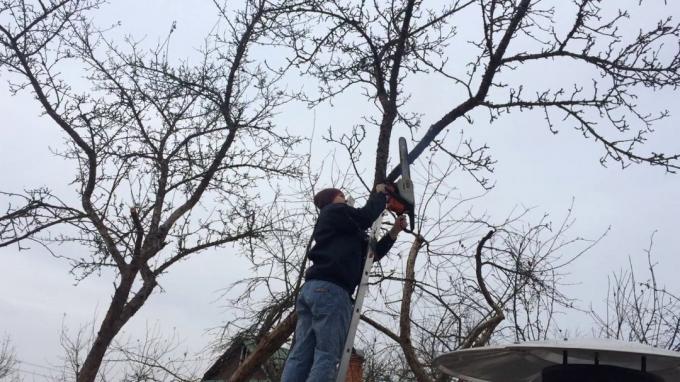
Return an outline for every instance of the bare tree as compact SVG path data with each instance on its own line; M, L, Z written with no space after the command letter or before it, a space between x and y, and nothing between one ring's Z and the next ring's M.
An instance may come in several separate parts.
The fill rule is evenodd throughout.
M8 377L14 372L17 365L17 362L14 349L12 346L9 336L4 336L0 342L0 379Z
M29 92L34 96L48 120L64 133L65 145L56 153L74 164L76 195L57 195L46 186L21 192L3 191L7 209L0 219L0 246L16 245L22 250L32 243L44 247L54 255L68 259L78 280L106 269L114 270L115 286L109 306L82 364L76 365L76 381L94 381L109 346L126 323L135 315L159 285L159 277L175 264L201 252L264 235L280 217L270 212L255 190L262 182L299 176L294 148L299 139L272 125L272 113L289 100L277 87L278 77L268 76L259 64L248 57L254 43L278 25L275 19L281 5L265 1L248 1L238 10L216 3L218 25L207 38L197 64L169 59L169 41L176 30L173 24L167 39L151 49L129 38L122 47L107 38L107 31L92 24L89 13L103 5L99 0L30 1L12 0L0 2L0 68L9 75L12 93ZM64 254L54 247L65 242L78 245L90 254ZM84 82L68 76L65 68L83 68Z
M388 343L396 344L409 370L410 380L431 381L445 377L432 368L433 357L443 352L484 345L497 341L540 339L554 334L552 316L553 310L570 307L571 301L559 291L566 265L589 250L597 241L569 237L572 224L571 209L560 222L552 222L547 214L534 217L535 211L519 209L508 217L499 219L485 213L476 213L474 205L484 200L477 197L454 197L456 191L447 183L454 172L465 171L450 160L450 167L434 165L442 163L433 159L419 173L425 177L418 189L424 190L419 201L419 219L415 235L408 240L406 247L381 262L372 282L377 298L371 300L361 318L388 340L381 352L396 351Z
M204 362L182 349L182 342L175 330L170 333L163 333L157 324L152 326L147 325L144 338L138 339L130 339L123 341L117 340L112 346L104 361L113 366L120 365L123 369L122 376L116 380L127 381L156 381L160 382L165 381L186 382L198 380L199 373L204 366Z
M536 111L542 113L549 131L555 133L569 125L603 147L602 165L614 160L625 167L632 163L644 163L674 172L680 167L678 153L642 152L641 146L652 132L655 121L670 115L663 107L650 113L634 101L647 91L675 90L680 82L679 26L663 14L657 24L632 36L621 33L634 11L605 8L596 0L580 0L569 3L544 1L461 0L428 7L425 2L412 0L401 3L384 2L304 1L288 13L290 29L279 32L279 39L295 49L297 59L293 64L319 83L318 95L309 95L304 99L314 105L358 87L365 98L377 106L375 114L362 116L362 122L335 139L352 155L360 155L361 147L375 149L375 169L372 181L363 181L367 186L387 180L392 182L400 175L398 166L387 174L390 140L394 128L408 128L417 143L408 156L413 163L429 146L448 155L485 187L489 186L483 174L494 169L486 145L475 145L467 138L462 138L463 153L451 148L445 130L458 120L473 123L472 112L487 111L492 123L514 111ZM494 269L514 279L510 302L517 308L523 303L551 306L551 300L543 301L533 291L525 296L522 286L537 290L547 287L528 276L526 269L534 269L533 259L548 264L542 251L554 252L535 233L549 231L549 227L540 224L517 235L512 234L501 240L517 247L504 247L498 250L516 261L511 267L482 260L478 268ZM424 75L436 77L451 84L452 105L441 115L427 117L434 122L421 134L422 114L409 108L409 98L419 96L432 97L432 94L414 94L408 84ZM482 292L488 311L479 313L485 320L470 328L472 334L465 346L484 343L502 319L503 293L498 296ZM563 72L559 86L528 82L526 77L515 76L520 71L563 71L565 64L575 62L587 69L579 72ZM548 328L538 326L527 316L536 310L528 306L524 315L518 314L513 325L513 338L543 337ZM523 249L525 243L532 243L540 250L533 252L535 258L513 253L511 249ZM462 40L457 27L463 21L478 20ZM366 142L366 129L375 129L378 142ZM486 244L496 233L481 242L476 258L481 258ZM475 277L481 292L488 276ZM410 252L417 255L420 243ZM562 21L568 14L571 20L566 24Z
M625 167L631 163L646 163L673 172L679 168L678 153L642 153L640 146L652 131L654 122L670 114L663 109L648 113L634 101L647 90L674 90L679 83L680 52L677 47L679 27L668 18L662 18L658 24L633 36L624 36L619 27L628 20L632 12L606 8L595 0L581 0L570 3L542 1L457 1L437 7L413 0L401 3L387 2L311 1L302 2L287 13L289 29L277 31L279 42L293 47L297 58L291 65L301 67L302 73L318 81L319 92L304 99L314 105L358 87L366 99L376 105L376 114L362 116L362 123L336 136L335 141L343 144L351 155L360 156L362 147L375 148L375 169L372 180L362 182L368 186L385 180L394 181L399 175L398 167L387 174L391 134L395 128L408 128L417 142L409 157L412 162L430 146L448 155L485 187L489 187L484 173L492 170L493 163L486 145L473 145L469 138L456 142L464 151L452 149L445 129L458 119L473 123L472 112L487 111L492 123L513 111L537 111L544 115L548 130L555 133L564 125L571 126L603 147L602 163L612 160ZM416 81L422 75L437 77L451 84L452 104L441 116L427 116L434 122L421 134L422 115L409 107L409 99L416 96L409 86L409 80ZM565 83L555 86L525 79L519 84L514 73L524 70L562 70L562 62L576 62L588 69L586 77L570 71L560 77ZM478 27L463 39L459 39L461 20L475 20ZM377 132L377 142L364 140L367 128ZM556 18L557 13L572 16L568 26ZM534 326L533 336L546 332ZM526 336L516 326L516 337Z
M638 147L652 131L653 122L670 114L662 107L657 113L645 111L635 100L646 90L675 89L679 82L680 51L677 47L679 28L667 15L659 15L659 23L632 36L621 33L634 10L617 9L618 3L610 9L595 0L578 0L570 3L547 1L470 1L460 0L439 6L412 0L397 4L392 2L308 1L298 9L300 13L292 16L313 21L308 26L291 31L287 35L295 49L305 73L320 81L319 97L311 101L325 100L355 86L361 86L365 97L378 105L378 117L366 116L365 121L379 129L375 177L380 182L385 176L390 134L395 124L407 127L418 137L422 119L418 111L408 111L409 97L424 96L410 90L408 80L422 74L439 77L449 83L456 103L440 117L428 117L435 121L419 139L409 158L414 161L430 145L445 147L443 130L461 117L472 123L470 113L478 108L488 110L492 123L507 112L537 110L543 112L549 130L556 133L562 124L573 126L586 137L593 139L604 147L603 163L612 160L625 166L629 163L647 163L673 172L678 169L679 154L640 153ZM562 64L575 62L589 70L586 77L567 72L562 76L566 82L556 88L530 83L514 81L513 73L525 70L563 71ZM469 26L475 19L478 27L466 34L467 46L460 43L458 26L463 18ZM468 156L457 158L473 171L486 163ZM557 13L572 16L568 24L556 19ZM399 171L396 167L386 178L394 181Z
M104 266L117 269L119 277L114 300L100 330L103 339L95 342L81 380L94 380L97 366L116 332L140 307L157 285L156 277L192 253L240 239L250 239L269 232L275 218L258 215L250 191L260 177L294 175L285 160L295 139L277 133L268 123L273 109L286 101L274 88L274 80L247 59L248 46L268 31L276 37L269 43L292 46L296 58L289 63L319 82L319 94L303 97L313 105L358 86L378 110L337 139L346 141L353 156L364 146L376 151L373 179L363 182L367 185L396 180L399 170L388 171L390 141L395 128L408 128L417 142L409 157L413 161L429 147L439 149L487 188L484 172L493 168L486 148L463 138L464 153L452 149L444 130L457 120L472 122L472 112L487 111L493 123L509 112L531 110L543 113L549 130L556 133L565 123L604 147L602 162L647 163L674 172L678 167L678 153L640 153L640 146L651 132L655 121L668 115L665 110L648 113L634 101L644 90L675 89L679 81L678 27L668 18L633 37L621 35L618 27L631 15L625 11L609 13L596 0L580 0L568 5L546 1L460 0L435 8L415 0L403 2L300 1L270 13L271 3L253 1L235 16L218 6L222 18L232 21L206 48L202 66L174 65L167 60L167 43L145 55L135 42L124 52L109 41L87 21L86 12L100 4L92 1L36 2L7 0L0 10L9 21L0 28L0 63L20 78L13 90L30 89L47 115L66 133L70 146L61 154L78 162L79 207L43 188L23 194L7 194L12 204L0 221L0 245L20 244L32 240L44 244L67 241L92 247L92 258L73 265L82 277ZM521 244L530 233L499 235L499 224L492 224L495 234L475 236L475 283L484 297L485 309L471 310L484 319L469 327L471 344L483 343L498 324L505 293L492 293L490 268L517 281L508 285L533 287L532 279L517 271L529 267L522 256L504 273L505 264L483 259L493 240ZM452 105L421 134L422 116L409 108L409 82L421 75L431 75L451 82ZM584 79L570 72L563 76L567 84L554 87L535 84L529 96L526 83L512 83L514 70L551 69L565 60L577 62L592 70ZM74 60L87 65L92 92L76 92L56 74L60 65ZM459 37L456 27L461 19L477 20L479 34L472 37L471 56L447 60ZM271 328L261 351L255 351L243 365L251 365L291 334L295 316L290 315ZM557 12L574 16L566 29L555 20ZM375 128L377 142L366 142L361 131ZM200 209L208 199L217 201L222 210ZM422 234L423 242L413 246L414 264L420 247L432 239ZM283 13L288 19L276 23L269 15ZM56 231L63 224L78 233ZM134 280L141 280L141 288L132 293ZM505 243L493 256L510 251ZM170 240L178 245L174 252L165 246ZM255 169L244 158L258 158ZM524 328L517 323L514 335ZM546 328L532 328L539 335ZM525 300L533 303L533 291Z
M198 380L198 373L205 368L204 358L189 353L187 349L183 347L183 342L175 328L169 333L163 331L159 322L152 325L147 324L143 335L133 338L122 333L115 339L108 349L100 367L100 381L171 381L182 382ZM53 367L52 380L64 382L75 380L85 359L95 337L96 325L94 321L75 330L71 330L63 325L60 335L60 341L63 352L62 365Z
M606 304L604 309L591 308L590 314L596 324L595 335L604 338L637 342L680 352L680 299L675 291L669 290L657 276L655 271L656 265L653 254L654 236L652 233L649 246L645 251L648 266L646 276L641 277L639 272L635 271L631 260L629 270L622 270L610 276L606 299Z
M286 203L277 207L288 210L288 220L274 226L270 234L253 240L248 250L248 257L254 268L252 276L246 277L229 287L224 294L228 302L227 306L233 314L237 312L237 317L226 323L216 341L215 351L222 353L236 340L241 339L257 344L255 349L231 376L230 381L248 381L257 368L287 341L295 326L296 316L293 310L298 293L301 287L306 264L305 254L309 244L309 231L312 226L308 221L310 215L301 213L290 204ZM219 364L206 372L205 379L214 379L213 371L219 372ZM271 373L278 374L283 370L275 370Z
M311 202L312 197L318 189L319 174L325 167L338 176L332 183L348 191L353 189L354 183L344 183L348 169L341 170L334 166L338 163L333 156L319 163L319 169L313 168L309 160L303 165L304 176L284 190L280 190L280 197L272 208L286 211L287 219L278 221L267 234L253 239L248 247L244 247L245 253L253 267L253 274L238 281L224 290L223 297L230 312L237 313L235 318L227 322L222 328L216 339L214 348L217 353L227 352L233 342L239 339L253 341L256 345L254 351L248 355L231 376L229 381L248 381L254 371L288 340L296 324L296 316L293 309L302 283L307 264L306 254L311 245L311 235L317 211ZM204 379L214 379L220 369L219 358L215 365L205 373Z
M483 345L494 341L545 338L552 334L552 311L572 304L559 290L564 266L594 245L593 241L568 238L573 219L570 212L556 225L545 214L533 223L530 211L520 209L511 216L494 223L495 218L486 214L477 215L473 210L480 197L452 197L457 192L448 183L454 173L464 171L453 158L446 167L432 157L427 164L416 168L418 189L423 191L417 204L419 217L414 235L395 245L391 255L384 259L371 276L372 298L366 303L362 319L367 325L361 327L355 346L368 349L366 375L368 379L393 381L406 380L431 381L441 377L431 366L434 356L444 351ZM267 331L280 333L288 325L271 325L270 316L288 320L304 272L306 240L311 234L315 212L301 204L297 221L277 235L260 238L251 257L259 275L239 282L240 290L231 290L230 308L241 309L244 313L240 321L230 321L230 329L217 342L228 345L237 336L249 333L253 341ZM271 354L255 350L247 359L265 359ZM243 363L231 380L241 380L248 367ZM289 338L277 336L280 346ZM352 166L340 167L351 172Z

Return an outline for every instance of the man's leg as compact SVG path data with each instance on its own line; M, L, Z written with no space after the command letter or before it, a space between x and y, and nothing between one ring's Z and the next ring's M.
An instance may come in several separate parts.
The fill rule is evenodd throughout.
M312 328L316 339L316 346L314 350L314 360L307 382L331 382L336 379L337 367L341 357L351 318L352 305L349 294L341 287L332 283L318 280L310 290L312 295L310 302L313 320Z
M312 330L312 314L309 306L305 300L304 293L307 285L305 282L296 303L297 322L294 337L293 345L287 359L282 373L281 382L298 382L305 381L312 365L314 353L315 343L314 334Z

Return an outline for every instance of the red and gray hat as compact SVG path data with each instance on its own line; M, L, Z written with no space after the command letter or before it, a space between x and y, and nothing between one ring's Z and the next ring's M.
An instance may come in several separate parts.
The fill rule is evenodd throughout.
M321 209L332 202L338 195L343 195L343 192L341 190L334 188L327 188L318 192L314 197L314 204L317 208Z

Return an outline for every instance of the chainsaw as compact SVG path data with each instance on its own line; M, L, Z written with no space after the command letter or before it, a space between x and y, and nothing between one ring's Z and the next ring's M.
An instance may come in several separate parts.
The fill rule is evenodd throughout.
M414 226L415 200L413 186L410 174L410 170L407 158L408 153L405 138L399 137L399 152L401 171L401 178L387 187L388 195L387 209L398 215L407 214L409 218L410 231L412 231Z

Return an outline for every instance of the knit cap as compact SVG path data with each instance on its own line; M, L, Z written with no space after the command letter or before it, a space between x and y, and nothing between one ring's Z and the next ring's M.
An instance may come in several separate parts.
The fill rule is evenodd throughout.
M327 188L318 192L314 197L314 204L317 208L321 209L332 202L338 195L342 195L344 193L340 190L335 188Z

